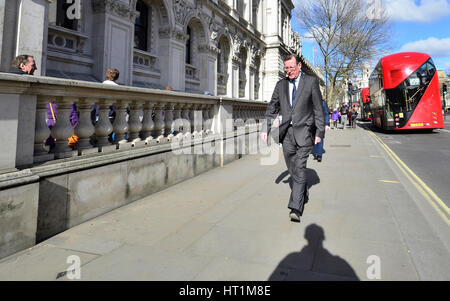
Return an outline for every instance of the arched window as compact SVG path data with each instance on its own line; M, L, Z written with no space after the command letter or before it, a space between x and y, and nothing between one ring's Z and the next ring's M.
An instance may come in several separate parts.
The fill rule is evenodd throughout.
M191 30L189 26L187 26L187 33L188 37L186 41L186 56L185 60L186 64L191 64Z
M149 10L145 3L141 0L138 0L136 6L136 10L140 13L138 18L136 18L135 25L134 47L141 50L146 51L148 50L148 30Z
M227 67L228 60L229 54L229 44L227 39L223 36L222 36L219 41L218 46L219 52L217 55L217 72L220 73L226 74L228 72Z
M218 46L219 52L217 56L217 91L218 95L227 95L228 73L228 67L230 48L230 44L228 40L225 36L221 36L219 40Z
M240 58L241 62L239 68L239 97L245 97L245 90L247 82L246 74L247 64L247 51L245 47L241 47L240 52Z

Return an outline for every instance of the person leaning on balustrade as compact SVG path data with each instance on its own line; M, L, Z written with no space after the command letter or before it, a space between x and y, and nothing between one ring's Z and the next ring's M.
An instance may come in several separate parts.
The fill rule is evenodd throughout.
M13 68L10 73L28 75L33 75L35 70L37 70L37 68L35 62L34 57L29 55L20 55L15 57L12 63L12 68Z

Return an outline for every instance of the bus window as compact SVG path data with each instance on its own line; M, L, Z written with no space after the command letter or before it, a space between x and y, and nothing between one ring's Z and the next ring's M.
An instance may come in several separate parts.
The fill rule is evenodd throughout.
M431 59L430 59L414 72L411 75L395 88L386 90L387 101L391 104L391 108L396 112L400 112L404 111L409 112L413 111L426 90L434 75L436 70L433 63Z

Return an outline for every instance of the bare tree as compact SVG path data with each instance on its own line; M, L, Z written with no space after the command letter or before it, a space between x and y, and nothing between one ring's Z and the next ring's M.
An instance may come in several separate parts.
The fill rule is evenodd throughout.
M389 48L390 26L385 9L375 0L368 4L366 0L305 0L297 2L298 7L293 11L301 26L318 45L323 61L322 67L325 72L327 88L327 98L330 105L335 105L338 97L342 97L343 88L351 75L357 73L363 63L379 57Z

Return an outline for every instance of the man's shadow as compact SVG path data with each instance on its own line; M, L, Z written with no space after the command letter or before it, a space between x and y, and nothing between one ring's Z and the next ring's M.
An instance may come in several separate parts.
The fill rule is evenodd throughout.
M309 190L312 186L317 184L320 183L320 179L317 174L315 170L307 168L306 167L307 183L307 189ZM285 183L289 183L291 190L292 188L292 177L287 178L289 179L283 180L286 176L290 175L289 174L288 169L278 176L278 177L275 181L276 184L279 184L282 180L284 184Z
M345 260L338 256L333 255L323 248L323 242L325 239L323 228L315 224L312 224L306 227L304 236L308 242L308 245L304 246L300 252L295 252L288 255L281 261L268 280L271 281L334 281L338 280L345 281L360 281L353 269Z

